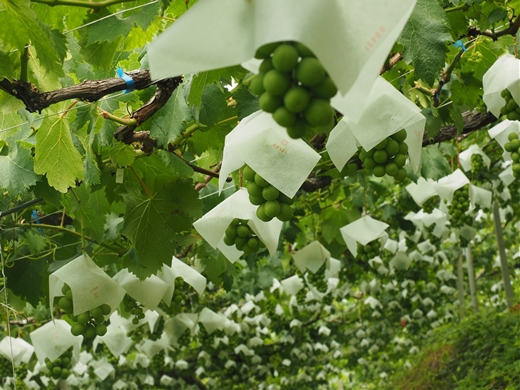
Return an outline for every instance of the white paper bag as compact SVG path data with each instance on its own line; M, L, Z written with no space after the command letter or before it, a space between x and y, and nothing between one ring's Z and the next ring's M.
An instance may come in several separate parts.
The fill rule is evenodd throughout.
M13 363L17 367L23 362L28 363L31 357L34 352L34 347L21 338L14 338L9 336L5 336L0 342L0 355L4 357Z
M367 151L371 149L384 139L396 133L402 129L406 129L407 137L405 142L408 146L408 152L412 166L415 172L419 168L421 151L426 120L417 106L404 96L388 82L381 77L378 77L368 96L364 107L355 102L345 102L339 97L333 98L331 104L346 115L340 122L346 122L334 128L328 141L326 147L335 166L340 170L355 152L352 146L352 136L354 136L358 143ZM351 114L361 112L360 117L356 118Z
M290 277L285 279L280 282L285 292L286 292L290 295L296 295L305 285L302 279L297 275L294 275Z
M212 334L216 330L223 330L230 321L224 315L220 313L216 313L209 309L205 307L199 314L198 321L202 323L208 334Z
M520 105L520 61L510 54L505 54L494 63L483 76L483 90L484 88L483 100L490 112L496 117L500 118L500 110L505 104L505 100L501 96L501 92L506 88L510 91L512 96L516 103Z
M112 278L125 290L128 295L140 303L149 310L155 310L169 289L169 285L155 275L152 275L144 280L141 280L131 273L127 269L123 269Z
M383 238L385 236L387 237L385 230L389 225L383 222L376 220L369 216L364 216L359 219L341 228L340 231L345 241L350 252L355 256L357 256L357 243L365 245L374 240Z
M472 155L477 154L482 156L484 164L488 169L491 163L491 161L489 158L478 145L472 144L469 148L459 154L459 160L462 167L468 173L471 169L471 159Z
M331 258L330 252L317 241L314 241L292 255L296 265L303 274L308 268L312 273L316 273L320 269L324 262Z
M493 127L488 130L490 137L496 140L504 150L503 156L505 160L511 160L510 153L505 151L505 145L508 141L508 137L510 133L520 134L520 122L516 121L505 120Z
M162 270L156 275L168 284L168 289L165 294L163 300L169 306L172 300L175 288L175 279L179 277L183 278L184 282L192 286L199 295L202 295L206 287L206 278L197 271L185 263L173 256L171 266L163 265Z
M73 314L76 315L95 308L103 304L108 304L113 312L122 300L125 294L125 290L114 281L85 254L78 257L51 274L49 277L50 306L53 306L54 297L63 295L61 291L64 283L68 284L71 289L73 297ZM51 310L51 317L53 314L53 310Z
M405 187L407 191L413 198L417 205L422 206L425 201L434 196L438 195L435 189L434 185L434 181L431 179L424 179L423 177L419 177L417 184L412 182Z
M446 199L450 204L454 193L457 189L461 188L470 183L469 179L466 176L459 168L451 174L444 177L439 180L434 185L435 189L440 196L443 201Z
M76 361L78 362L81 345L83 340L83 336L73 336L70 331L71 326L66 321L57 319L57 320L49 322L30 333L30 338L39 362L43 364L46 358L53 361L61 355L72 346L73 348L73 355Z
M269 113L258 111L246 118L231 132L226 137L222 164L219 181L219 192L222 190L229 174L246 164L273 186L290 198L294 196L321 157L308 145L300 139L293 139L288 136L286 129L278 125Z
M298 41L306 45L320 60L343 96L350 90L352 102L362 100L378 74L388 54L415 6L416 0L359 0L346 2L342 0L305 1L295 0L274 1L270 0L221 0L197 3L161 35L153 41L148 50L148 56L153 79L176 76L240 64L252 58L257 48L268 43L280 41Z
M132 339L127 336L127 332L121 327L111 323L107 328L107 333L100 338L114 356L117 357L127 353L133 343Z
M269 222L264 222L258 219L256 215L256 208L258 207L251 204L246 189L242 188L226 199L194 223L193 225L205 240L214 248L219 249L226 258L233 264L244 252L237 250L235 246L229 246L224 243L225 230L235 218L249 220L248 224L258 237L265 245L272 256L275 253L278 245L278 241L283 222L275 218Z

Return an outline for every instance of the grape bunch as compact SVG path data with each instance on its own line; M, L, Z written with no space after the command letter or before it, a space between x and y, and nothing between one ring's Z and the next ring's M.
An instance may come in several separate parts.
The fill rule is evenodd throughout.
M293 217L293 211L290 206L294 201L270 184L252 169L248 166L245 166L243 173L243 177L246 181L246 187L249 195L249 199L252 204L258 206L256 213L257 217L262 221L267 222L271 221L275 217L283 222L288 221Z
M440 198L438 195L434 195L426 200L422 205L422 208L425 213L430 214L432 213L434 209L438 207L440 203Z
M160 339L164 330L164 326L165 322L163 316L159 317L155 325L154 330L148 337L149 339L154 341Z
M137 344L138 342L144 338L147 334L147 330L145 326L140 326L128 332L127 333L127 337L131 338L132 341Z
M436 225L434 224L429 225L431 226L425 226L424 224L424 230L427 234L425 236L426 239L429 239L431 244L437 247L439 247L439 246L442 242L441 238L440 238L433 234Z
M113 355L109 348L104 344L98 344L103 346L102 347L103 355L107 358L108 364L109 362L112 366L117 367L119 363L119 359Z
M511 120L516 121L520 120L520 107L513 98L509 90L505 88L501 93L501 97L505 99L506 103L500 110L500 116L506 116L507 119Z
M513 160L513 164L512 168L514 177L518 179L520 176L520 141L519 137L517 133L511 133L507 136L509 141L505 143L504 148L506 151L511 153L511 159Z
M452 200L451 204L449 205L448 212L451 218L451 223L452 227L461 227L466 224L471 226L472 220L471 215L466 215L466 213L469 209L470 202L469 201L469 185L465 185L455 191Z
M172 301L170 307L176 312L181 312L183 306L185 306L187 297L183 289L185 289L185 283L183 278L178 276L175 280L175 287L173 296Z
M471 169L471 173L475 175L476 174L482 172L486 169L484 162L483 156L479 153L475 153L471 155L470 159Z
M177 342L181 347L185 346L186 348L190 344L192 339L190 330L188 329L186 329L178 339Z
M125 294L122 303L126 312L129 312L133 317L132 322L135 326L136 325L140 322L139 321L145 318L144 310L144 306L143 306L134 299L127 294Z
M315 127L328 126L333 127L335 111L330 104L330 100L337 92L337 87L326 71L321 63L305 45L295 42L275 42L260 47L255 54L255 58L263 60L259 68L259 73L251 80L250 89L253 94L260 96L259 103L261 110L272 113L275 121L281 126L286 128L289 136L296 139L304 136L308 129Z
M235 218L225 230L224 243L229 246L235 245L237 249L243 251L247 255L257 251L264 246L263 242L258 238L252 229L248 225L248 221L246 220Z
M152 373L158 373L163 370L164 370L165 366L165 354L164 350L161 350L152 357L154 358L151 359L149 368Z
M307 274L307 278L308 282L312 284L319 292L324 293L327 291L328 287L327 282L325 278L326 263L324 263L316 273L308 272Z
M73 348L71 347L61 355L53 361L48 358L45 359L45 365L49 371L50 375L53 379L67 379L71 373Z
M364 245L358 242L357 245L357 254L356 259L364 261L367 261L378 256L381 252L381 243L378 238Z
M306 301L307 294L307 290L304 286L296 295L297 304L301 306L305 305Z
M264 310L267 316L267 317L271 318L275 317L277 304L275 300L267 298L264 302Z
M408 145L404 142L407 137L407 132L403 129L387 138L382 141L372 149L367 152L363 147L358 155L363 164L363 167L377 177L382 177L386 174L400 181L407 179L407 173L404 167L406 163L406 155L408 152Z
M63 295L58 302L58 306L67 314L73 323L71 327L71 333L75 336L83 335L87 339L93 339L96 335L103 336L107 333L107 321L105 321L105 317L111 313L111 307L107 304L103 304L90 310L73 316L73 305L72 292L69 285L65 283L63 286L61 291Z
M7 359L2 356L0 356L0 384L3 383L3 380L8 377L12 377L13 376L13 372L12 363Z

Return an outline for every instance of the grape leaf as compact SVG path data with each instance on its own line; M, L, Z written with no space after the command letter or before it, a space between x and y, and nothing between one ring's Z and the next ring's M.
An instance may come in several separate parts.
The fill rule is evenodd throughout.
M5 78L12 81L12 80L15 76L14 71L14 67L8 54L1 51L0 52L0 79Z
M435 144L422 149L421 158L421 176L425 178L430 178L436 180L448 175L451 173L451 169L448 163L439 148Z
M404 29L398 41L404 46L403 59L408 63L412 62L415 68L415 74L417 79L421 79L432 86L438 76L445 63L446 55L448 51L446 43L452 39L447 27L448 21L444 12L438 1L426 0L418 0L413 12Z
M201 72L194 76L191 82L189 90L188 99L189 104L193 106L200 104L204 88L209 85L220 82L221 78L230 81L232 76L237 77L237 74L241 73L245 74L245 70L240 66L232 66L234 67L221 68L203 72Z
M453 101L462 105L466 105L470 109L473 107L477 107L482 97L483 92L481 82L474 77L472 73L462 73L460 77L453 80L450 89L452 93L452 97Z
M54 187L59 191L65 193L70 186L74 186L76 179L84 178L83 161L80 154L74 146L68 126L68 122L61 118L55 119L49 117L44 119L42 124L36 135L36 148L34 172L38 174L46 174L49 184Z
M130 185L125 186L126 191L120 193L126 202L125 222L121 232L131 241L140 259L140 264L134 263L129 269L136 274L139 278L143 279L153 274L165 264L170 262L178 246L186 241L181 233L191 230L191 218L200 216L200 202L191 180L173 180L162 181L161 185L157 186L151 197L137 187Z
M321 212L322 224L322 231L323 237L327 243L331 243L335 239L340 237L341 233L339 229L344 226L349 222L347 214L343 208L338 208L331 206Z
M35 184L40 177L34 173L33 162L30 149L23 146L20 142L12 141L9 138L7 141L9 153L6 155L0 155L0 188L7 191L12 196L16 196L22 194L24 190Z
M125 167L132 164L135 158L135 151L133 147L120 142L115 142L111 149L109 153L112 162L116 164L120 167Z
M233 98L237 101L238 119L240 120L259 110L258 98L250 93L245 87L241 87L238 91L234 93Z
M12 267L4 267L5 274L9 282L8 286L15 295L27 300L32 305L36 307L40 299L42 287L44 280L44 270L47 263L45 258L40 258L37 260L32 260L25 258L14 261Z

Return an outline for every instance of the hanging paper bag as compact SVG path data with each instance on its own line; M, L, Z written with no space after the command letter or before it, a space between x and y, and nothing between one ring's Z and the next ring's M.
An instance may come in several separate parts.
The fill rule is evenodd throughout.
M131 273L127 269L123 269L112 278L125 290L128 295L137 301L149 310L155 310L169 289L169 285L155 275L152 275L144 280L141 280Z
M65 320L56 320L47 323L39 328L30 333L30 338L39 362L43 364L47 358L51 361L53 361L60 356L71 347L73 347L73 355L76 361L79 361L79 356L81 345L83 340L83 336L73 336L70 331L71 326Z
M483 100L486 105L488 110L498 119L501 115L501 110L507 102L502 95L504 90L507 89L518 106L520 103L520 61L511 54L505 54L494 63L483 76Z
M340 231L345 241L350 252L355 256L357 255L357 243L364 245L375 240L383 240L387 235L385 231L389 225L383 222L374 219L369 216L364 216L359 219L341 228Z
M173 256L171 266L163 265L162 269L157 276L167 283L169 287L162 300L169 306L172 300L175 289L175 280L179 277L183 278L184 282L192 286L199 295L202 295L206 287L206 278L193 268L175 257Z

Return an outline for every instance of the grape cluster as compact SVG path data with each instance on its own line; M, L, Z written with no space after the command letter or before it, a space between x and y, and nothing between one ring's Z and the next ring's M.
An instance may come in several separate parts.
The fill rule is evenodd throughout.
M155 325L153 333L151 333L148 337L149 339L154 341L159 339L161 337L164 330L164 326L165 322L163 316L159 317Z
M363 167L377 177L382 177L386 174L400 181L407 179L407 173L404 167L406 163L406 155L408 152L408 145L404 142L407 137L407 132L403 129L387 138L382 141L372 149L368 151L362 148L359 154L359 157L363 164Z
M105 335L107 331L107 321L105 321L105 317L111 313L111 307L107 304L103 304L90 310L73 316L73 305L72 292L68 284L64 284L61 291L64 296L61 297L58 302L58 306L67 314L73 323L71 327L71 333L75 336L83 335L87 339L93 339L96 335L101 336Z
M137 343L145 337L147 333L146 327L144 326L140 326L128 332L127 333L127 337L131 338L132 341L137 344Z
M135 326L138 324L140 320L145 318L144 310L144 306L143 306L134 299L127 294L126 293L122 301L125 311L130 313L133 317L132 322Z
M275 316L276 312L276 308L277 304L275 300L270 299L266 299L264 302L264 310L267 317L272 318Z
M0 357L0 384L2 383L5 378L14 376L13 375L12 366L12 363L7 359L1 356Z
M422 205L422 208L425 213L430 214L432 213L434 209L438 207L440 203L440 198L438 195L434 195L426 200Z
M246 181L246 187L249 195L249 199L252 204L258 206L256 214L259 219L265 222L269 222L275 217L282 221L289 221L293 216L293 211L290 206L294 201L270 184L252 169L248 166L245 166L243 173L243 177Z
M470 202L469 201L469 185L465 185L465 186L458 189L454 192L453 198L451 203L449 206L448 212L451 218L451 223L452 227L461 227L465 224L471 225L472 221L471 216L465 214L469 209Z
M471 155L470 159L471 169L471 173L474 174L474 175L483 171L486 169L484 162L483 156L479 153L475 153Z
M189 329L186 329L178 339L177 342L181 347L184 346L188 347L191 342L192 336L191 338L191 333Z
M154 358L151 359L149 368L152 373L158 373L163 370L164 370L165 364L165 354L164 350L161 350L152 357Z
M509 90L505 88L501 93L501 97L505 99L506 103L500 110L500 116L506 116L508 120L513 120L517 121L520 120L520 107L513 98Z
M506 151L511 153L511 159L513 160L513 164L512 168L514 177L519 179L520 175L520 141L519 137L517 133L511 133L507 136L509 141L505 143L504 148Z
M426 236L425 238L429 239L431 244L437 247L442 243L441 238L440 238L433 234L433 232L435 228L436 225L434 224L429 225L431 226L424 226L424 229L427 234L427 238Z
M356 259L366 261L376 257L381 253L381 243L378 238L364 245L358 242L357 245L357 254Z
M296 295L297 304L301 306L305 305L306 301L307 294L307 290L304 286Z
M247 255L257 251L264 245L260 239L256 235L248 224L247 220L235 218L225 231L224 243L229 246L235 245L237 249L243 251Z
M259 103L261 109L272 114L275 121L281 126L286 128L289 136L294 139L303 137L309 128L313 127L328 126L333 127L335 110L330 106L330 100L337 92L337 87L320 62L305 45L295 42L277 42L265 45L259 48L254 57L263 60L259 69L259 73L251 81L250 89L253 94L260 96Z
M72 363L72 358L73 350L71 346L70 348L52 362L49 358L45 358L45 365L49 371L50 375L53 379L67 379L71 373Z
M103 353L103 355L107 358L108 364L109 362L112 366L117 367L119 363L119 359L113 355L109 348L104 344L99 344L102 345Z
M316 273L308 272L307 274L307 278L308 282L312 284L319 292L324 293L327 291L328 287L327 282L325 278L326 263L324 263Z
M185 293L183 290L185 286L185 283L183 278L178 276L175 280L175 287L173 296L172 301L170 307L176 312L181 312L183 306L185 306L187 297Z

